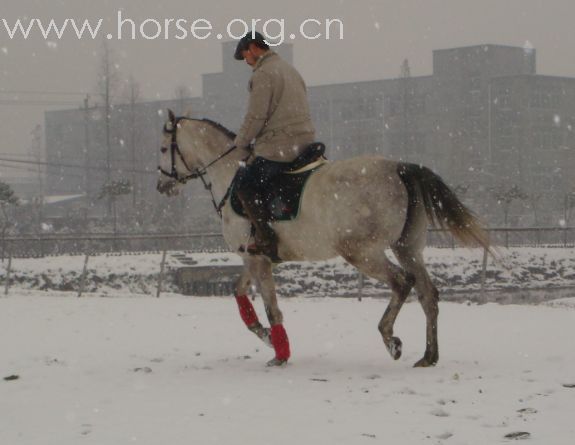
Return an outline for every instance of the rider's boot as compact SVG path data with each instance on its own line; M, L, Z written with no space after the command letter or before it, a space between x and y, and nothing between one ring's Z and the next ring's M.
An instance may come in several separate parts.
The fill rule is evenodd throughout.
M282 262L278 255L277 235L270 225L271 216L266 206L260 193L250 193L248 197L246 192L238 192L238 196L242 204L243 208L255 229L255 244L248 245L247 252L254 255L265 255L269 257L273 263L277 263Z

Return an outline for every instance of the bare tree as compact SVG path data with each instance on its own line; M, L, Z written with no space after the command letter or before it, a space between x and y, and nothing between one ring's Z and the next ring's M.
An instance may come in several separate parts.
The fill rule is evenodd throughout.
M402 126L401 130L402 134L402 152L404 156L408 154L408 149L410 145L411 131L410 133L411 119L411 104L410 106L411 98L411 77L408 59L403 60L400 71L401 81L402 107Z
M573 215L575 208L575 191L572 191L565 194L564 199L564 223L567 228L571 219Z
M132 177L131 181L132 185L132 206L135 210L136 206L138 189L137 184L138 184L136 174L137 167L136 146L138 143L137 118L136 113L136 104L140 97L140 89L138 84L132 75L131 75L128 82L129 98L129 123L128 127L129 133L130 163L132 170Z
M11 186L4 182L0 181L0 207L2 219L0 229L1 229L2 243L2 261L4 260L5 254L5 237L9 228L15 224L11 213L11 209L19 204L19 200Z
M504 215L504 227L508 228L508 218L511 206L512 203L517 200L524 201L528 198L528 195L520 189L520 187L516 185L504 186L495 187L490 190L492 195L502 207ZM508 233L506 230L505 235L505 245L509 246Z
M511 205L515 200L523 201L527 199L528 195L522 191L520 187L516 185L510 186L500 186L490 189L492 196L496 199L498 204L502 206L502 208L504 215L504 226L507 227L508 225L508 218Z
M543 197L543 193L539 192L533 192L528 195L528 197L529 203L533 212L534 216L534 223L537 227L540 225L539 210L541 198Z
M114 61L114 55L105 40L103 46L99 77L99 93L103 102L103 111L105 139L105 150L106 154L105 159L106 173L105 182L110 184L111 178L111 152L112 148L111 133L111 117L113 106L113 98L117 91L119 83L119 77L118 66ZM108 215L111 211L111 200L108 200L107 205Z
M103 186L97 199L106 199L112 203L113 225L114 236L117 234L117 201L118 197L124 195L128 194L132 192L132 185L129 180L121 180L117 181L112 181L103 185Z

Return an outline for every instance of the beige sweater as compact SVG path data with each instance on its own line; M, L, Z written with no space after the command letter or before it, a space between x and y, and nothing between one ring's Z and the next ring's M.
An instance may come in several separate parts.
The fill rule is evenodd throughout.
M253 73L249 84L250 96L248 109L242 126L234 142L239 147L246 147L255 137L255 156L259 156L270 160L288 162L294 160L308 144L314 141L315 130L311 120L305 84L300 74L289 64L282 59L274 52L269 50L257 62L253 69Z

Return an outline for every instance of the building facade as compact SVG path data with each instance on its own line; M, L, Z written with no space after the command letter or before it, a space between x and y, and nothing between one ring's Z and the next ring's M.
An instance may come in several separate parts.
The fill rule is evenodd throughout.
M426 76L411 77L406 63L399 78L308 87L310 105L318 139L326 143L328 157L335 160L371 153L379 153L391 159L419 163L431 167L460 193L463 199L492 225L507 223L515 225L556 225L563 212L564 197L575 189L575 78L536 75L536 53L534 49L494 45L479 45L468 47L437 50L433 52L433 74ZM236 131L241 124L248 99L247 84L251 69L232 59L235 42L225 42L223 46L223 72L203 74L203 95L183 101L172 100L114 106L110 120L111 150L107 150L103 113L100 107L46 112L46 150L48 163L84 165L84 169L73 171L55 166L49 167L47 181L50 193L85 193L94 196L107 178L128 178L135 184L134 203L143 197L165 205L154 192L161 134L167 107L181 114L189 107L193 116L213 119ZM210 204L202 190L194 187L188 197L195 211L209 212ZM510 220L502 208L502 196L513 187L524 191L524 196L509 204ZM277 51L288 61L293 61L293 47L285 44Z

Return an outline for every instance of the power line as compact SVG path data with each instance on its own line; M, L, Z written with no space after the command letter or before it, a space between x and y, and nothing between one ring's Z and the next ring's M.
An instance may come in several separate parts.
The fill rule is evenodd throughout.
M55 91L21 90L0 90L0 94L29 94L52 95L76 95L85 96L91 94L87 92L68 92L64 91L60 92Z
M10 156L22 158L37 158L37 155L32 154L18 153L14 153L0 152L0 156Z
M3 158L0 158L0 161L7 162L26 164L38 165L42 165L55 167L70 168L76 168L84 170L91 170L105 171L109 170L105 167L86 166L75 164L65 164L46 162L39 161L19 160ZM117 168L112 171L121 172L131 173L150 174L158 174L154 171L129 169Z
M15 166L10 165L0 164L0 168L5 169L9 169L29 172L30 173L38 174L38 171L36 170L31 169L23 167ZM67 177L80 178L84 178L84 176L79 174L75 174L74 173L70 174L66 174ZM42 172L43 175L46 174L50 176L59 176L62 174L55 172Z
M31 106L49 106L53 105L60 106L70 106L74 105L80 107L81 107L81 102L63 101L37 100L4 99L0 99L0 105L4 105Z

